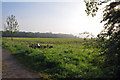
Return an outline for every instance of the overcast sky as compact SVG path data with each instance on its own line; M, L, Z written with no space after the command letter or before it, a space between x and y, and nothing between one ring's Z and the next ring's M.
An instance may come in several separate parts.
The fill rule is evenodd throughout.
M11 14L15 15L17 20L19 24L19 30L22 31L39 32L48 32L61 33L72 34L76 34L81 33L86 31L91 33L91 32L95 35L97 35L103 28L103 24L100 23L100 21L102 18L102 11L99 11L95 17L93 19L91 16L87 16L86 12L85 14L85 9L86 7L84 2L79 0L80 1L74 2L67 2L69 1L63 2L2 2L2 20L4 24L6 19Z

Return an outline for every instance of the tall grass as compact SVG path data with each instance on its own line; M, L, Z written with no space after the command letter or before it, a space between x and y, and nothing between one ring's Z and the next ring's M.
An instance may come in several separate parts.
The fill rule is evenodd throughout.
M4 38L2 44L3 47L11 51L12 54L26 66L33 70L34 71L41 73L47 74L49 78L96 78L101 77L102 73L101 66L104 61L104 57L98 56L102 53L100 49L98 48L96 48L97 43L93 40L89 40L85 41L81 39L68 39L48 38L14 38L14 41L9 40L9 38ZM51 45L54 47L52 48L36 48L36 49L29 47L30 44L34 44L36 41L42 45Z

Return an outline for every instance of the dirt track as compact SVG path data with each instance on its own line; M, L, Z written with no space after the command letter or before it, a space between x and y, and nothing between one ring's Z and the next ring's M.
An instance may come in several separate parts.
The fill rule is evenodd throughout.
M2 78L38 78L42 79L42 77L41 77L37 74L32 72L25 67L16 60L10 53L10 52L4 49L2 49Z

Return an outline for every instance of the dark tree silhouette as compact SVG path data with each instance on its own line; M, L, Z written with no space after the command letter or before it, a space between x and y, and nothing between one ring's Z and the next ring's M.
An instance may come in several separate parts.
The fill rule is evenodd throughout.
M105 62L101 69L103 70L102 78L103 76L105 77L114 78L118 78L120 73L120 62L119 64L120 60L120 8L117 7L120 5L120 1L116 1L118 2L112 2L108 5L106 6L104 11L103 14L103 18L101 22L105 22L104 26L104 30L102 30L100 34L98 36L101 42L102 39L104 41L101 44L103 45L100 45L103 51L103 55L106 57ZM93 14L97 14L94 12L97 12L98 9L97 8L98 5L102 5L100 4L96 4L99 2L95 2L87 1L86 3L86 7L87 7L86 11L88 15L90 14L94 17L95 15ZM94 6L96 7L94 11L94 9L93 5ZM106 2L104 1L102 2L100 3L102 3ZM108 2L107 0L105 1ZM108 39L105 39L106 38Z
M101 33L100 35L103 37L113 37L111 36L120 31L120 9L116 7L118 7L119 4L120 6L120 1L118 2L113 2L106 6L104 11L103 14L104 12L103 16L103 20L100 22L106 22L104 25L104 29Z
M103 4L104 3L106 3L112 0L103 0L105 1L101 0L84 0L85 4L86 4L86 8L85 13L86 11L87 15L90 15L91 13L92 17L96 16L96 12L97 13L99 8L97 7L99 6Z
M104 30L98 35L98 37L107 38L105 37L109 38L102 43L106 44L103 46L104 55L106 56L105 64L104 67L108 70L110 71L108 72L103 71L105 72L103 73L107 73L107 76L111 76L113 78L119 77L120 71L120 62L119 64L120 60L120 8L118 8L118 5L120 5L120 1L118 2L113 2L106 6L104 12L103 16L103 20L100 22L105 22L104 26Z

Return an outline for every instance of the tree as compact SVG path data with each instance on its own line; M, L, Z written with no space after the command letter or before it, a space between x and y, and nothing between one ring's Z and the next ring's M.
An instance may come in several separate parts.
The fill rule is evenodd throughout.
M106 6L104 11L103 14L103 21L102 19L101 24L102 22L106 22L104 25L104 30L102 30L100 34L98 36L99 38L103 38L110 37L108 38L113 37L111 36L115 34L113 33L118 33L116 32L120 31L120 9L116 7L118 7L119 4L120 6L120 1L116 2L112 2L108 5ZM102 3L106 3L112 0L103 0L105 1L97 0L84 0L84 1L86 4L86 10L85 10L88 15L90 15L90 13L93 17L97 14L96 13L98 10L99 9L98 6L104 4Z
M101 48L103 51L103 55L106 57L104 65L102 66L103 68L102 67L103 71L103 75L110 78L112 77L113 78L118 78L120 73L120 57L119 59L120 55L120 8L117 7L120 5L120 1L117 2L112 2L108 5L106 6L104 11L103 14L103 18L101 22L105 22L104 27L104 31L103 29L99 35L98 34L99 39L101 39L104 41L100 44L104 44L101 47ZM85 3L88 4L85 6L89 6L91 7L87 9L86 8L88 16L90 13L91 15L94 14L93 7L90 6L96 5L94 6L98 6L99 5L91 4L92 2L87 3L89 2Z
M6 24L4 24L4 26L5 30L9 32L11 36L11 40L13 40L13 35L16 34L14 33L18 31L18 27L19 27L17 20L16 20L14 15L12 15L8 16L8 18L6 20Z
M101 22L105 22L104 26L104 30L102 30L100 34L98 36L101 42L101 38L103 40L102 44L103 44L101 47L104 53L104 56L106 56L105 63L106 64L102 66L106 69L103 70L104 75L103 73L104 76L115 77L119 77L120 67L120 62L119 64L120 58L119 59L120 55L120 8L117 7L120 5L120 1L116 2L112 2L108 5L106 6L104 11L103 14L103 18ZM91 0L85 0L86 6L86 10L85 10L88 15L90 15L90 13L93 17L95 16L97 11L98 11L98 6L101 5L103 4L101 3L105 3L111 0L102 1L98 0L99 1ZM108 39L105 39L106 38Z
M103 16L103 20L100 22L106 22L104 25L104 29L101 33L100 36L105 37L112 37L112 35L113 35L119 31L120 31L120 9L116 7L118 7L119 4L120 6L120 1L118 2L113 2L106 6L104 11L103 14L104 12Z
M99 9L98 6L103 5L101 4L106 3L112 0L84 0L85 4L86 4L86 8L85 13L86 11L87 15L90 15L91 13L92 17L96 16L96 12L97 13Z
M112 2L108 5L106 6L104 11L103 14L104 12L103 16L103 20L100 22L105 22L104 26L104 30L98 35L101 39L101 37L104 38L108 38L108 39L104 41L104 45L105 44L103 47L104 53L106 57L105 64L108 66L104 66L110 69L112 70L108 73L112 73L108 75L112 75L114 77L119 77L120 67L120 62L119 64L120 58L119 59L120 55L120 8L118 8L118 5L120 5L120 1L118 2Z
M91 13L92 17L96 16L96 13L98 10L99 9L97 5L101 5L100 1L96 1L84 0L84 1L86 4L86 8L85 13L86 11L87 15L90 15Z

